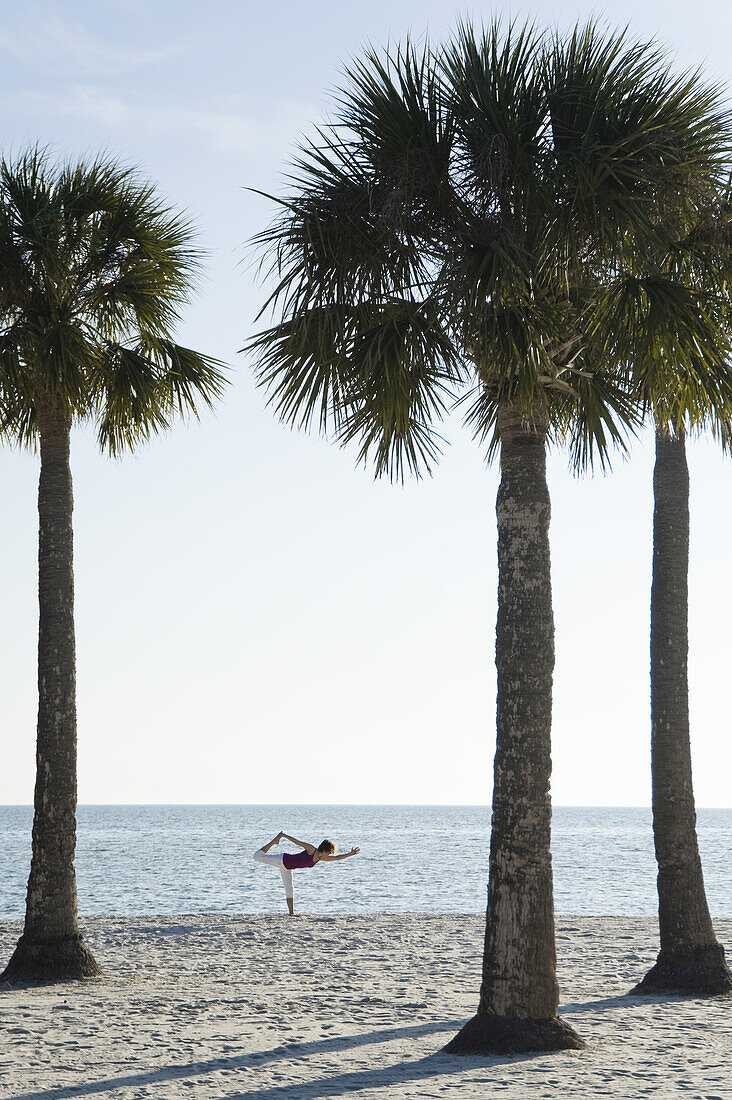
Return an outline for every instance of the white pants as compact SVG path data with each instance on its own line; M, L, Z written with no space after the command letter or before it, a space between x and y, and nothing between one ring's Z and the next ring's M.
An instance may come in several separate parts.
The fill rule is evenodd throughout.
M262 848L254 852L253 860L270 865L279 867L285 890L286 898L293 899L293 884L292 871L284 866L283 857L283 853L265 853Z

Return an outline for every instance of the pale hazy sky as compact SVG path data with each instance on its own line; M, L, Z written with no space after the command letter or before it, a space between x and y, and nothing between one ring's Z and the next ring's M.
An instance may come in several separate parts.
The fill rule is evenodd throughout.
M31 3L4 6L0 43L4 153L37 141L74 156L104 148L143 169L175 204L190 209L209 257L207 278L179 333L181 340L232 365L232 385L220 410L117 463L98 456L89 433L74 435L80 801L87 802L490 802L494 746L496 569L494 504L498 477L457 419L445 426L450 445L433 479L396 488L355 467L353 454L279 426L237 351L247 339L262 296L243 263L243 244L273 213L267 201L245 189L276 190L299 132L323 116L343 63L363 47L427 30L438 40L460 15L487 18L500 9L427 0L311 1L72 0ZM649 800L648 629L652 453L646 438L609 478L574 480L560 454L550 462L556 634L553 794L557 804L647 804ZM732 527L732 466L704 441L691 444L692 526L690 657L693 752L698 805L732 807L729 705L732 593L726 583ZM0 452L0 565L4 582L0 639L0 803L31 803L34 771L36 604L36 458L7 450ZM513 14L564 25L593 13L669 44L682 66L695 65L732 87L729 8L721 2L621 2L605 8L569 1L513 7Z

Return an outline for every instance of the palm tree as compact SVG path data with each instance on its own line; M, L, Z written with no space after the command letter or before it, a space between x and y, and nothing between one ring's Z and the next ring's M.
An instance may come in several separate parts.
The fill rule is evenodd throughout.
M652 785L653 827L658 876L660 950L655 964L632 992L636 994L653 994L661 991L713 995L732 991L732 978L722 945L717 941L708 906L697 839L690 744L688 678L689 473L686 459L684 427L660 423L656 429L656 455L654 472L653 563L651 598L651 655Z
M280 317L250 341L260 382L283 421L307 429L315 421L342 443L358 441L361 461L373 457L376 473L399 478L428 470L440 454L437 426L457 393L469 386L468 424L500 454L501 479L497 502L499 584L496 644L498 690L489 891L481 997L478 1013L446 1048L455 1052L540 1050L583 1046L577 1034L558 1017L550 839L550 741L553 647L546 447L568 438L578 465L589 463L620 438L618 422L633 420L625 361L613 356L609 334L593 301L606 273L615 271L631 237L650 246L658 234L653 214L662 200L671 208L682 181L707 167L709 139L700 104L684 85L668 77L656 53L587 28L551 44L530 28L493 26L480 37L466 26L439 56L407 46L388 57L371 53L351 67L334 122L300 153L280 216L258 238L274 288L268 303Z
M728 447L732 421L732 374L728 311L731 213L727 183L712 176L705 210L681 242L672 242L653 277L635 280L634 307L612 323L621 340L631 338L635 352L635 379L640 399L651 416L655 432L653 566L651 596L651 682L653 831L658 869L660 950L656 963L632 992L637 995L670 992L712 995L732 991L732 976L714 931L707 902L697 839L690 745L688 675L689 476L686 454L686 435L707 425ZM693 297L678 292L678 274L697 289ZM665 317L662 337L656 322L659 315ZM719 165L721 177L729 170L725 158Z
M76 824L76 726L72 524L72 483L69 459L71 426L84 421L96 424L100 447L114 455L166 428L176 413L195 413L198 402L209 406L222 392L223 378L216 361L175 344L171 331L198 267L190 226L161 202L154 189L131 170L105 160L56 166L44 152L33 148L13 162L0 163L0 437L39 450L39 607L37 768L32 853L24 932L1 979L11 982L90 976L100 972L79 931L74 863Z

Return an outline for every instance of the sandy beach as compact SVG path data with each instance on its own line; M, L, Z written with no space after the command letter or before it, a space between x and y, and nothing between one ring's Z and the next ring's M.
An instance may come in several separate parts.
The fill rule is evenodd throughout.
M396 915L280 917L202 915L173 918L99 918L84 920L85 934L105 972L104 979L35 989L1 990L0 1097L27 1100L96 1096L118 1099L183 1097L306 1100L353 1094L371 1098L484 1097L495 1094L520 1100L530 1097L685 1097L689 1100L732 1097L732 999L631 998L624 995L654 959L657 948L655 921L647 918L560 918L556 929L562 1013L590 1043L588 1051L533 1056L461 1058L441 1054L441 1047L477 1007L483 916ZM20 922L0 923L0 950L6 959L20 931ZM716 929L728 952L732 946L732 920L720 920Z

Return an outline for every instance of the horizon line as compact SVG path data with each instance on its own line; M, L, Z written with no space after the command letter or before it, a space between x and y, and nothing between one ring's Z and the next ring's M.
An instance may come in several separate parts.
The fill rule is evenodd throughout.
M77 808L117 807L124 808L155 807L184 807L205 808L220 807L224 808L255 807L314 808L323 807L370 807L407 808L416 807L493 809L489 803L431 802L296 802L203 802L187 801L180 802L78 802ZM633 809L652 810L651 804L601 803L554 803L552 809ZM19 808L34 809L33 804L24 802L0 803L0 809ZM732 806L697 805L696 810L732 810Z

